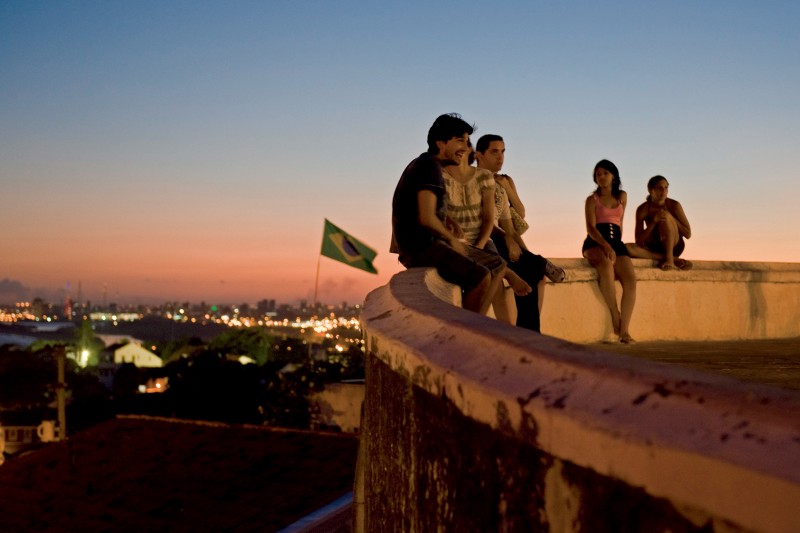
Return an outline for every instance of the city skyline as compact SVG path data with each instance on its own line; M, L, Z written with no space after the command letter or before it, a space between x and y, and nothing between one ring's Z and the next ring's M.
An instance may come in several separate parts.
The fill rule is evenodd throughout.
M319 299L315 302L304 298L283 301L279 299L265 297L252 300L246 299L241 301L172 299L157 298L147 299L140 297L124 299L117 295L113 298L105 297L100 300L94 300L83 297L82 293L67 289L58 289L54 291L29 289L16 282L0 279L0 316L4 310L25 309L38 305L50 309L55 309L60 317L64 307L69 305L77 317L82 312L134 311L138 309L177 309L186 306L194 310L203 309L236 309L244 307L251 310L264 308L268 311L291 309L313 312L315 308L341 309L351 307L357 308L361 306L362 301L324 301Z
M670 180L670 195L682 202L694 230L684 255L691 260L800 262L800 243L794 231L794 200L800 193L794 156L800 140L799 6L791 2L676 2L667 4L498 2L491 4L409 2L404 4L212 2L11 2L0 3L0 225L0 289L49 298L80 285L85 300L129 302L194 301L241 303L269 298L287 302L312 301L319 260L319 301L356 303L402 269L389 249L392 192L405 165L425 149L426 132L436 115L456 111L478 127L473 139L490 132L506 137L506 171L516 179L532 228L524 237L532 250L551 258L579 257L584 235L583 200L592 190L591 169L603 157L617 163L630 199L623 238L633 240L632 209L645 199L647 178L659 173ZM319 256L325 218L378 251L374 276Z

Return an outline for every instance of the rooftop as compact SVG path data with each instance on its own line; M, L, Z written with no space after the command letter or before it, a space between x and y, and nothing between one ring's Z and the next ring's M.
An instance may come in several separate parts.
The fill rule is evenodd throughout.
M130 531L274 531L282 528L351 491L357 451L357 437L348 435L141 417L118 417L75 435L65 442L52 444L0 466L0 510L3 531L119 531L122 523Z

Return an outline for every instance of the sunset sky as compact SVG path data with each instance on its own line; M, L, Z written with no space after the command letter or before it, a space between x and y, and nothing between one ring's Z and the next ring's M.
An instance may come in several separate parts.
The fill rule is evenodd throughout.
M325 217L378 251L376 276L321 258L319 300L356 303L402 268L388 251L392 192L405 165L425 149L426 132L437 114L457 111L478 128L474 137L494 132L506 137L506 171L516 179L532 229L524 236L530 248L550 258L578 258L584 236L583 201L593 188L590 172L600 158L616 162L630 199L623 237L633 240L633 209L645 198L647 179L658 173L670 179L670 195L682 203L694 229L684 257L699 260L800 262L797 204L800 193L800 3L785 1L567 2L163 1L51 1L3 0L0 11L0 299L54 297L68 289L75 299L79 282L84 299L124 302L196 301L238 303L270 298L289 303L312 297Z

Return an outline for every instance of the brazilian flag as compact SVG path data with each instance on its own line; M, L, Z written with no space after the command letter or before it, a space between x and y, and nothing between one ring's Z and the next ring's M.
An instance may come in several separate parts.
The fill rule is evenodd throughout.
M372 262L377 254L377 252L359 241L327 220L325 218L325 223L321 251L321 255L325 256L365 271L378 274Z

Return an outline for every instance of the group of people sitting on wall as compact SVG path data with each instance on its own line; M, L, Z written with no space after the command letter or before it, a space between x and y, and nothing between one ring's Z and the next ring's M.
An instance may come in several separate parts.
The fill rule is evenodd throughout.
M530 251L521 237L528 226L525 220L525 209L511 177L500 173L504 162L505 146L502 136L490 134L480 137L474 149L469 137L475 130L456 113L438 116L429 131L427 139L428 149L406 167L395 190L392 208L392 250L405 267L435 267L443 279L461 287L463 308L485 314L492 305L497 319L539 332L546 277L556 283L564 281L566 272L545 258ZM628 330L636 297L636 280L630 256L657 260L661 270L691 269L691 262L680 258L692 230L680 203L668 197L668 181L662 176L654 176L648 183L649 196L636 210L636 244L623 244L621 229L628 195L622 189L617 166L603 159L595 166L593 178L597 188L585 201L587 237L583 244L583 255L597 271L600 291L610 311L614 335L610 342L635 343ZM512 309L505 297L503 279L513 291L516 309ZM622 286L621 308L617 306L615 279L619 279Z

